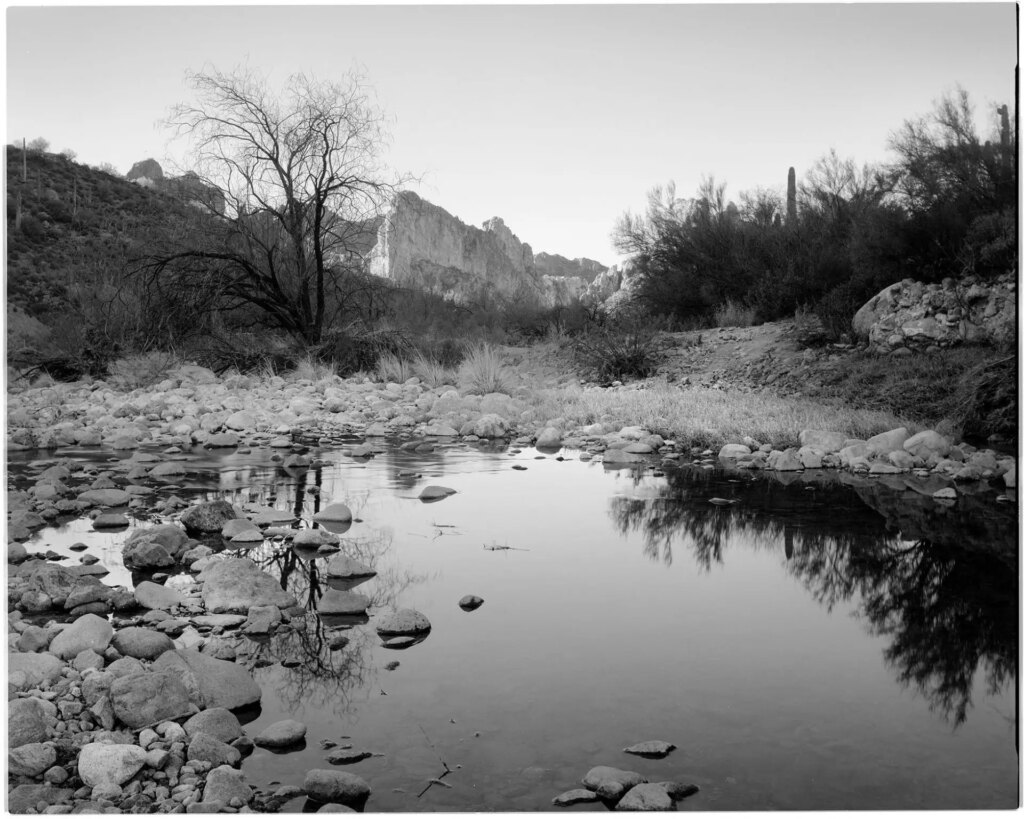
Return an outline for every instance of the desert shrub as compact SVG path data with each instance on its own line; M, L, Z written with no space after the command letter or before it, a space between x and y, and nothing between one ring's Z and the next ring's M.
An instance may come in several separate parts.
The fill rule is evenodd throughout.
M144 353L125 356L112 361L108 365L108 381L117 388L127 390L150 386L164 379L167 371L177 363L177 357L171 352L151 351Z
M512 385L512 373L502 362L498 351L488 343L482 343L475 346L468 351L459 368L458 373L459 386L471 393L484 394L495 392L508 393Z
M755 309L732 299L728 299L714 310L715 324L719 327L748 327L754 325L757 317Z
M395 353L386 352L378 357L373 372L379 382L388 382L403 383L414 375L411 363Z
M860 286L854 282L847 282L826 293L814 306L814 311L829 341L841 341L844 337L852 338L853 331L852 320L857 311L874 293L871 287Z
M1016 440L1018 425L1018 377L1016 356L1009 356L992 361L982 362L965 371L956 382L956 403L952 414L954 422L959 426L966 437L980 439L995 435L1012 440Z
M664 352L665 345L644 317L637 315L610 323L578 337L572 344L573 357L578 367L585 373L604 383L631 378L645 378L655 372Z
M429 387L434 388L446 385L454 385L457 380L457 374L454 369L445 366L436 360L419 351L412 360L411 365L413 374Z
M308 350L296 360L292 372L293 376L299 380L308 380L314 382L333 379L335 375L335 368L332 362L322 360Z
M798 307L794 314L794 338L801 347L817 347L825 345L829 340L829 335L818 316L811 310L805 307Z

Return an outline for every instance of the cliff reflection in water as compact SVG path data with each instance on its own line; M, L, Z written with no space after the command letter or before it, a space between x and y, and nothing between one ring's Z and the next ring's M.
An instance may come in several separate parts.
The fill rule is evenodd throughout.
M642 532L646 554L670 565L683 549L707 572L725 563L725 552L739 543L784 553L787 571L800 580L816 601L830 610L838 602L853 601L872 633L889 638L883 656L902 684L918 689L933 709L956 726L966 721L976 673L983 672L990 694L1016 682L1018 670L1018 565L1014 509L995 505L992 495L945 509L928 498L867 483L857 487L840 482L812 488L799 481L777 481L770 475L732 474L684 468L669 471L655 498L613 497L610 515L621 533ZM711 504L711 496L737 500L732 506Z

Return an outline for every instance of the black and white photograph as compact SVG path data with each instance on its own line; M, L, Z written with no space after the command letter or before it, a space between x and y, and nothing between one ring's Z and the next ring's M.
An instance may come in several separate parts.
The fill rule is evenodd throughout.
M1019 6L1005 2L80 5L5 6L7 709L6 814L484 813L1018 810L1020 806L1019 325Z

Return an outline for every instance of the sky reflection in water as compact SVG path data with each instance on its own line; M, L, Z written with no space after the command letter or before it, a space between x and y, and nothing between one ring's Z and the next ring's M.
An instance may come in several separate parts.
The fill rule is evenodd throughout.
M595 764L638 770L653 780L693 781L703 789L681 809L1006 808L1016 805L1017 560L1014 511L966 499L967 517L910 498L893 507L892 494L835 484L808 490L804 483L684 467L658 477L523 452L515 457L458 446L423 455L391 450L363 463L326 451L327 467L291 474L270 463L268 449L245 455L201 454L186 482L188 493L270 504L308 516L332 499L348 502L359 519L342 537L346 552L375 568L379 575L355 587L380 610L410 606L426 613L434 627L426 641L403 651L383 649L370 624L355 625L346 648L332 652L321 622L253 644L250 656L265 697L249 732L286 716L309 725L305 750L282 755L258 749L243 765L253 783L300 783L307 769L326 766L321 738L383 754L344 768L364 776L374 788L367 810L544 810ZM248 554L277 575L304 605L314 607L324 587L318 558L268 544ZM58 552L80 539L113 570L108 583L129 580L115 557L124 535L94 533L78 522L42 534ZM664 761L623 755L628 744L659 737L680 747ZM459 494L429 505L415 498L430 482L453 487ZM472 592L487 601L475 613L460 611L456 601ZM448 788L423 786L443 771L441 758L453 769ZM707 502L716 495L741 501L725 508Z

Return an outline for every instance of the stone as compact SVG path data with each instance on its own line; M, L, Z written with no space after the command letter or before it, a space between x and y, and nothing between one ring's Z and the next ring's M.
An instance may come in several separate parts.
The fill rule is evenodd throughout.
M552 804L559 807L565 807L582 803L591 803L599 801L598 795L594 791L578 788L564 792L552 800Z
M720 450L718 456L721 459L736 459L752 455L750 448L743 444L730 443L723 446Z
M103 513L94 518L92 523L93 529L100 530L126 527L131 523L125 515L118 513Z
M286 719L269 725L253 738L254 744L261 747L278 748L291 746L303 741L307 732L306 724L290 719Z
M472 611L480 607L485 601L477 595L466 595L458 601L459 607L466 611Z
M54 637L50 644L48 651L58 657L65 660L71 660L82 651L86 649L102 652L107 648L113 636L113 629L107 620L95 614L85 614Z
M352 521L352 513L348 506L343 503L337 502L328 505L313 515L313 521L318 522L336 522L341 523Z
M248 804L252 797L252 790L242 772L227 765L222 765L211 770L207 776L202 796L204 802L219 802L227 806L233 799L240 799L243 804Z
M7 550L7 562L10 564L19 564L27 559L28 553L26 549L21 543L8 543Z
M149 476L153 478L163 478L183 476L187 474L186 466L180 461L170 461L158 464L149 470Z
M237 447L240 442L239 436L233 432L223 432L209 435L204 442L204 446L208 448L226 448Z
M114 714L120 721L132 728L140 728L170 719L178 719L188 714L192 708L189 692L180 675L158 669L154 671L131 674L117 679L111 684L109 695ZM164 657L173 652L165 652Z
M673 800L664 788L657 784L645 784L636 785L628 790L616 806L616 810L629 811L668 811L673 810L674 806Z
M957 493L954 487L945 487L932 493L932 497L939 500L951 500L955 501L957 498Z
M456 493L456 490L441 486L431 485L423 488L418 496L421 501L434 501L442 499Z
M847 439L846 435L840 432L820 430L805 429L800 432L799 439L801 446L807 446L822 450L825 454L837 452L842 449Z
M155 671L166 671L176 674L187 688L194 702L202 708L222 708L235 709L259 702L262 694L259 687L245 668L233 662L217 659L190 649L177 649L163 653L152 666Z
M371 602L369 598L361 594L349 591L344 591L328 588L324 593L317 605L317 611L322 615L361 615L365 613Z
M67 802L72 799L74 791L67 788L58 788L48 784L23 784L15 787L7 795L6 810L11 814L26 814L31 810L35 810L40 803L52 806Z
M538 448L545 448L556 449L561 447L562 441L562 436L560 430L554 427L545 427L537 437L535 445Z
M147 609L168 610L183 603L182 595L175 589L149 581L143 581L135 587L134 596L139 605Z
M248 634L268 634L282 619L281 611L275 606L252 606L248 611L247 619L241 630Z
M509 422L503 417L494 413L486 413L473 422L472 433L480 438L493 439L507 437L509 430Z
M325 803L318 808L316 812L319 813L346 812L357 812L355 809L338 803Z
M338 765L355 763L374 756L371 752L346 748L340 748L331 751L326 758L329 763Z
M91 649L87 649L77 654L73 662L73 666L78 673L83 673L89 669L101 670L105 664L105 658Z
M674 744L659 740L651 740L632 745L623 749L625 753L654 758L662 758L667 755L677 747Z
M91 489L81 493L77 496L77 500L90 506L113 507L126 506L131 499L131 495L127 492L119 489L110 488L108 489Z
M297 604L293 596L282 589L279 581L271 575L261 570L249 559L237 558L214 562L205 568L199 576L203 582L202 597L208 611L215 613L246 612L253 606L276 606L280 609L291 608Z
M583 778L582 783L588 790L599 792L603 785L611 784L619 786L620 792L624 792L637 785L648 782L646 778L637 773L606 766L597 766L590 769Z
M42 563L33 567L25 574L26 570L23 566L21 577L25 579L30 587L47 596L52 606L57 607L62 606L78 581L78 576L68 568L49 563Z
M224 426L229 429L238 431L251 430L256 428L256 422L255 417L251 412L240 410L227 417L224 422Z
M358 578L368 578L377 575L375 570L354 559L342 554L338 554L328 560L323 570L326 577L347 579Z
M304 529L296 532L292 540L292 545L296 547L314 548L324 545L336 545L340 542L340 538L336 535L323 529Z
M107 785L121 785L129 780L146 764L146 752L136 745L120 744L91 743L84 746L78 754L78 773L84 783L92 787Z
M174 643L168 635L151 629L136 627L130 627L119 630L112 642L113 646L123 655L145 660L154 660L165 652L174 649Z
M55 764L57 757L56 749L51 745L39 742L23 744L10 749L8 755L8 775L37 777L41 775Z
M64 666L60 659L50 653L10 653L8 657L8 676L18 673L24 674L26 689L37 687L43 682L57 680L61 675Z
M219 533L226 522L240 517L232 505L222 500L216 500L198 504L189 508L182 513L180 520L184 526L187 534L191 536Z
M419 612L411 609L403 609L382 617L377 623L376 628L378 635L415 635L430 632L431 625L426 616Z
M16 647L19 652L36 652L44 650L48 646L53 634L49 631L37 626L29 625L22 631L17 640Z
M150 569L168 567L174 565L175 559L165 546L150 540L140 540L133 543L126 544L122 553L122 561L127 569Z
M322 802L349 805L357 804L365 800L370 794L370 787L367 782L360 777L346 772L321 769L312 769L306 775L303 787L309 797Z
M932 430L924 430L907 438L903 444L903 449L912 455L927 460L932 454L942 459L948 455L952 446L950 441L938 433Z
M895 450L902 450L906 441L910 437L908 430L904 427L900 427L871 437L866 442L867 447L870 452L877 454L885 455Z
M111 589L92 577L87 577L78 582L69 594L64 604L65 610L71 610L83 605L96 602L105 601Z
M790 449L785 450L773 450L768 456L766 463L766 469L777 471L796 471L804 469L803 463L796 450Z
M225 522L220 532L222 537L230 539L240 534L254 532L258 534L260 533L259 527L249 519L243 518L237 518Z
M823 462L823 451L817 448L805 445L800 447L796 454L804 469L817 469L822 468Z
M214 766L225 765L237 766L241 761L241 753L226 743L202 731L198 731L192 737L187 749L187 760L192 761L197 760L207 762Z
M242 735L242 727L237 717L229 709L218 707L207 709L196 714L184 723L183 728L190 737L201 732L209 735L225 743L230 743Z
M699 792L699 787L693 784L685 784L672 781L665 781L656 783L663 788L674 801L680 801Z

